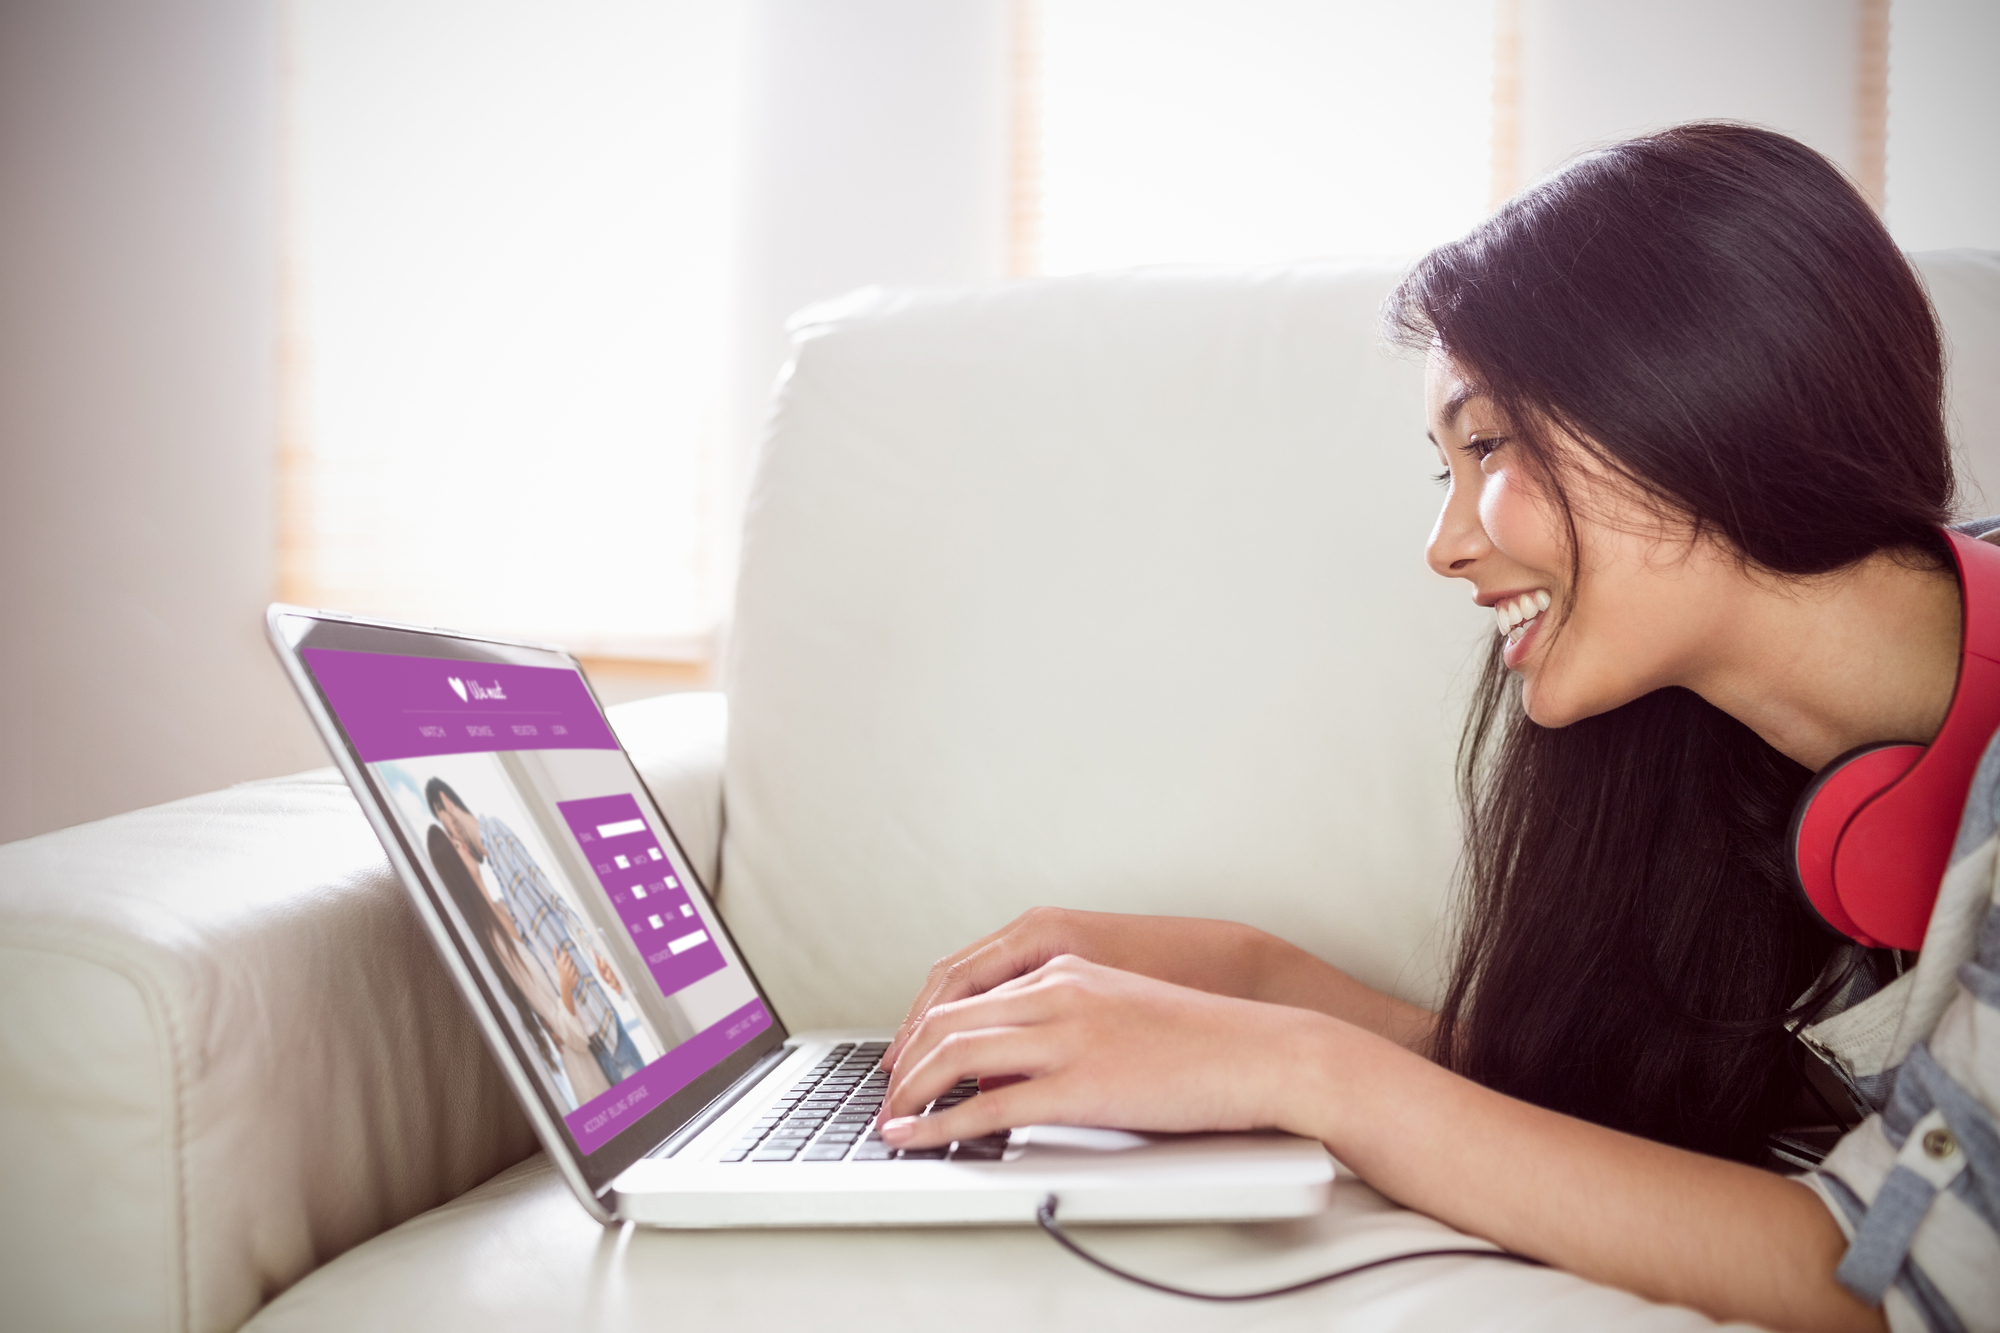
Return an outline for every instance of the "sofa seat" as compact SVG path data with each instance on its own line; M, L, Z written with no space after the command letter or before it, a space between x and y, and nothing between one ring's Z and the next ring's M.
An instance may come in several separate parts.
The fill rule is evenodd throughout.
M339 1329L422 1328L434 1333L805 1328L834 1332L927 1327L1045 1333L1143 1326L1150 1331L1231 1329L1452 1330L1582 1330L1659 1333L1717 1327L1693 1311L1660 1305L1559 1272L1477 1259L1430 1259L1368 1273L1298 1295L1241 1304L1211 1304L1147 1292L1087 1266L1032 1227L734 1232L677 1232L601 1228L583 1212L543 1155L537 1154L461 1197L368 1242L307 1277L255 1317L246 1333L315 1333ZM1249 1290L1275 1286L1396 1252L1473 1243L1440 1223L1392 1205L1357 1179L1343 1176L1327 1214L1295 1224L1077 1228L1084 1245L1133 1271L1204 1290Z

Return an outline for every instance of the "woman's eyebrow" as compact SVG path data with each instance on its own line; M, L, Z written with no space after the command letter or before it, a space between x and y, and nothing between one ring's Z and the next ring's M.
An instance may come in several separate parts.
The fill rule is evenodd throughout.
M1444 424L1448 426L1454 424L1466 405L1479 394L1476 390L1468 386L1463 386L1447 400L1444 407Z
M1442 425L1448 428L1455 423L1458 417L1468 403L1478 395L1478 391L1470 387L1463 386L1445 401L1441 417ZM1434 445L1438 444L1435 433L1427 429L1426 436Z

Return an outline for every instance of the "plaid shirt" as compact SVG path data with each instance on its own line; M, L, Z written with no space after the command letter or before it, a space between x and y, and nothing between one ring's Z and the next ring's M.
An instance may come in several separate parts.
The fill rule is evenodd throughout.
M558 950L567 953L578 976L575 998L577 1016L606 1051L616 1050L621 1026L594 968L577 942L588 933L573 911L555 894L542 870L506 823L491 817L479 817L478 824L486 852L486 863L494 877L517 930L532 955L547 975L552 990L562 994L555 975Z

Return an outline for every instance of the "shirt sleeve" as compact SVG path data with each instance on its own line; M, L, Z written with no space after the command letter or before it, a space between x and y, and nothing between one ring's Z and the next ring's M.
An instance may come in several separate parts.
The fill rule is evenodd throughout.
M1877 1110L1841 1141L1820 1168L1803 1178L1830 1209L1851 1242L1836 1272L1841 1283L1862 1299L1882 1307L1894 1333L2000 1331L2000 898L1996 898L1996 864L2000 864L2000 746L1990 747L1972 786L1965 819L1915 969L1899 983L1902 1015L1886 1051Z

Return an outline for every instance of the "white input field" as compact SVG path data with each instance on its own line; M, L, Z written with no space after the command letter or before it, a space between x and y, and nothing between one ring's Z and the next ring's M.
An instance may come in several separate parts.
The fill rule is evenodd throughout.
M669 942L669 950L675 955L707 942L708 938L704 930L698 930Z
M633 819L599 826L596 833L602 838L618 837L645 831L646 825L644 819Z

